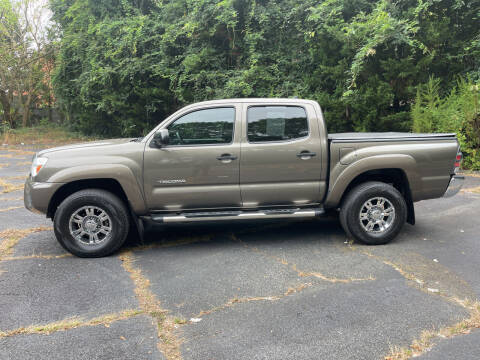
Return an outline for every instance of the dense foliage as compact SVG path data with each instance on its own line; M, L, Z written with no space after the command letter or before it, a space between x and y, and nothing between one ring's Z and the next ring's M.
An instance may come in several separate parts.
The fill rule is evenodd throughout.
M46 7L36 0L0 0L0 132L17 127L31 125L31 109L36 108L51 108L54 100L52 95L50 77L54 61L54 48L49 40L47 25Z
M206 99L237 97L299 97L317 100L325 112L329 131L408 131L412 128L411 109L419 85L428 83L430 76L436 76L439 96L449 93L456 83L459 75L468 76L474 81L480 78L480 0L301 0L50 0L55 20L60 26L60 48L54 82L57 97L68 116L69 122L79 129L90 133L108 135L136 135L146 131L184 104Z
M435 78L431 78L424 86L419 86L414 106L412 108L413 126L413 130L417 132L456 132L461 144L461 148L465 157L464 166L470 169L476 170L480 170L480 86L468 81L459 78L457 86L448 94L444 97L441 96L440 87L440 80Z

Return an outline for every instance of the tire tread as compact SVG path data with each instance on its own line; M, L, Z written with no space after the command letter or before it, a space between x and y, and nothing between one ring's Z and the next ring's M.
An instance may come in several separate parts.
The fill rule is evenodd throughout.
M349 191L342 203L339 219L342 226L348 237L369 245L376 245L385 244L391 241L397 236L406 220L407 212L407 208L405 200L399 191L392 186L386 183L375 181L370 181L361 184ZM396 217L392 229L383 236L373 236L368 234L359 228L356 223L358 220L356 214L356 204L359 199L370 192L376 192L382 194L383 196L388 195L390 199L399 204L395 207ZM373 196L373 193L368 196Z
M69 252L79 257L102 257L107 256L115 252L122 246L126 239L130 225L130 217L124 202L116 195L108 191L101 189L84 189L72 194L62 201L58 207L53 220L55 236L62 247ZM68 239L69 234L65 235L61 230L64 222L69 215L66 213L71 205L83 199L92 199L100 202L104 204L106 203L111 205L115 211L120 227L117 232L117 239L110 242L104 247L95 252L88 252L73 246L68 243L72 240Z

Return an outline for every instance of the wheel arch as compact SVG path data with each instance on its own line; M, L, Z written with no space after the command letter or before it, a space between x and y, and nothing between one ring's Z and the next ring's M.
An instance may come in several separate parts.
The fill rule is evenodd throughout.
M63 169L53 174L47 181L50 182L65 183L62 187L56 191L50 202L52 202L54 197L60 196L71 189L76 191L88 188L100 188L118 194L124 201L126 198L126 203L131 212L137 215L143 215L147 213L147 209L143 191L142 178L137 168L137 175L135 175L131 167L121 164L96 164L94 165L80 165ZM59 203L53 203L48 206L47 216L54 212L56 207Z
M127 195L119 182L112 178L98 178L94 179L86 179L73 181L65 184L58 189L53 195L48 205L47 213L47 217L53 219L58 206L70 195L81 190L90 189L100 189L108 191L119 197L130 210L131 208Z
M405 171L400 168L382 168L378 169L374 169L365 171L359 174L352 179L345 188L338 202L340 206L349 192L357 186L363 183L371 181L377 181L390 184L400 192L404 198L407 206L407 222L413 226L415 223L415 214L409 179Z

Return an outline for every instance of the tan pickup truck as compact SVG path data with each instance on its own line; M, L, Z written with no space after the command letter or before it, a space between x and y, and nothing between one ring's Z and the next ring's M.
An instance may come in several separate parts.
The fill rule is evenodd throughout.
M316 101L293 99L229 99L192 104L174 113L143 138L106 140L44 150L35 155L30 175L25 184L25 206L30 210L42 213L53 220L56 237L63 247L77 256L96 257L108 255L121 247L130 229L134 229L143 237L143 221L166 223L314 217L323 215L327 210L337 210L343 227L349 236L367 244L384 244L396 237L405 222L415 224L414 201L454 195L462 187L463 177L455 175L463 158L455 134L369 133L348 133L328 135L320 106Z

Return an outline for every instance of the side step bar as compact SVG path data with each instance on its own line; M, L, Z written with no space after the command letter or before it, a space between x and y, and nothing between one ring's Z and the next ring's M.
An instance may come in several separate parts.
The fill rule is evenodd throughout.
M213 212L184 213L176 215L151 214L151 219L156 222L169 223L196 222L208 221L235 220L262 219L296 218L303 218L321 216L326 212L321 208L309 209L279 209L255 211L235 211Z

